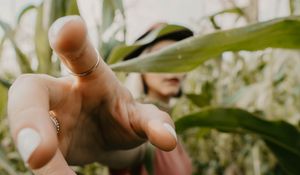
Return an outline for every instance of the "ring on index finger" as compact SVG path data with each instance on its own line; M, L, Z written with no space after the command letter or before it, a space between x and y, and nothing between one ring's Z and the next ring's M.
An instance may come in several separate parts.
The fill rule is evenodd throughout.
M97 49L95 47L95 51L97 56L97 62L88 70L84 72L80 73L75 73L69 70L69 73L75 76L82 77L86 76L90 74L96 70L99 65L100 61L100 55Z

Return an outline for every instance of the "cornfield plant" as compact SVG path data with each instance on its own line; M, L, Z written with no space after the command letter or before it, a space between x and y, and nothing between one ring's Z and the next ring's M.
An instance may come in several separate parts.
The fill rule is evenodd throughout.
M258 23L246 8L236 7L222 11L211 16L206 20L210 21L216 31L209 34L198 35L179 42L160 51L142 56L129 61L121 61L130 50L140 46L125 47L126 29L124 22L113 28L117 14L125 19L124 9L121 0L102 0L102 21L99 25L99 49L107 63L114 63L109 66L116 72L184 72L191 71L188 76L184 87L186 95L179 100L173 111L177 132L183 135L183 139L193 156L197 174L295 174L300 174L298 163L300 159L300 134L299 129L300 83L298 79L299 61L297 51L300 47L300 16L291 16ZM49 27L54 20L62 16L74 14L80 14L75 0L61 0L51 1L46 0L38 6L30 5L24 8L18 17L18 22L22 21L22 17L28 10L36 10L37 15L35 30L35 50L38 66L33 68L31 59L21 50L15 38L18 28L13 29L6 23L0 20L0 25L5 34L1 41L0 45L9 40L16 53L19 67L22 73L46 73L56 76L60 74L60 64L52 53L48 43L47 33ZM0 153L0 174L30 174L23 165L13 147L6 127L5 108L7 89L17 75L2 75L0 81L0 113L2 117L0 127L1 146ZM251 25L224 31L214 18L225 13L234 13L248 21ZM105 169L97 164L73 168L80 174L94 174L107 173ZM291 2L291 11L296 12L298 7ZM105 36L108 30L115 30L109 37ZM122 33L123 39L116 39L117 33ZM45 22L45 16L49 17Z

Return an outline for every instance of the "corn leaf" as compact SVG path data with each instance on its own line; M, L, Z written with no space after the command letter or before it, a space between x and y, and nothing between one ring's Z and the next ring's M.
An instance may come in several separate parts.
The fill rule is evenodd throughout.
M1 169L3 169L7 174L12 175L20 175L14 168L11 163L6 157L7 157L4 150L2 146L0 146L0 165ZM3 172L2 170L1 175Z
M66 4L66 14L64 15L80 15L79 9L78 8L77 1L75 0L69 0L65 2Z
M298 175L300 171L299 170L299 156L297 156L290 152L284 149L283 149L279 146L269 141L265 140L265 142L269 148L277 158L281 166L288 174L293 175Z
M36 6L32 4L27 4L29 5L24 6L18 14L17 17L17 23L19 24L23 16L24 15L29 11L33 9L34 9L38 8Z
M122 0L112 0L112 2L115 8L115 10L119 10L122 14L124 18L125 15L124 10L125 12Z
M197 105L199 107L209 106L212 99L212 95L204 93L200 93L202 94L186 94L187 98L193 102L193 104Z
M51 72L52 68L51 63L52 50L49 44L48 37L48 30L52 23L57 19L63 16L70 15L79 15L79 11L76 0L58 0L54 1L46 1L50 4L41 4L38 8L35 30L36 30L35 35L35 43L36 51L39 63L38 68L38 72L45 73L54 73L52 72ZM50 12L51 13L47 14L44 13L47 12L47 8L50 8ZM50 17L51 18L47 18L49 14Z
M11 40L12 43L16 53L19 63L19 65L21 68L22 73L32 73L33 71L30 65L29 59L25 54L25 52L24 54L20 48L19 48L14 40Z
M102 7L102 20L101 31L101 35L110 27L114 20L115 16L115 8L113 2L110 0L103 0Z
M209 18L215 29L221 29L221 27L216 23L216 19L215 18L220 15L225 14L236 14L241 16L245 14L244 13L243 9L239 8L240 7L236 7L234 8L226 9L222 11L216 13L210 16Z
M5 87L8 88L13 84L7 80L0 78L0 84Z
M3 30L5 34L5 38L6 36L10 41L12 44L15 51L17 58L18 63L19 61L19 66L23 74L24 73L30 73L34 72L32 71L30 63L28 58L22 51L18 46L14 38L14 35L15 31L6 23L2 21L0 21L0 26Z
M207 108L201 111L183 117L176 121L176 130L180 133L187 129L195 127L215 128L222 131L231 132L247 133L251 133L259 135L262 139L266 141L267 145L271 145L270 148L274 153L277 157L281 166L291 174L295 174L300 173L300 166L292 166L296 163L292 161L300 162L300 134L299 130L295 127L283 121L267 121L257 117L253 114L241 109L235 108Z
M206 82L206 83L202 85L201 92L201 94L185 94L187 98L191 101L196 105L199 107L203 107L208 106L210 105L213 98L213 92L214 88L212 83L208 82Z
M133 72L181 72L190 71L206 61L215 57L227 51L253 51L265 49L270 47L275 48L300 49L300 16L295 16L293 17L280 18L243 27L229 30L221 31L202 36L191 37L156 52L140 56L139 58L111 65L111 67L114 71Z
M7 89L9 89L1 84L0 85L0 98L1 96L0 101L0 116L3 116L6 106L7 94Z
M36 53L38 60L38 68L37 72L44 73L49 73L49 72L51 68L51 58L52 52L51 48L49 44L48 37L48 30L44 25L45 21L44 20L44 4L41 4L37 9L37 14L35 26L35 38L34 36L35 43L35 47Z
M66 0L56 0L54 1L50 0L46 0L49 4L50 2L49 6L44 6L44 10L48 10L49 7L50 9L49 14L46 14L50 16L49 21L45 21L49 24L48 25L47 27L50 27L53 22L57 19L63 16L65 16L66 12ZM47 3L46 5L48 5Z

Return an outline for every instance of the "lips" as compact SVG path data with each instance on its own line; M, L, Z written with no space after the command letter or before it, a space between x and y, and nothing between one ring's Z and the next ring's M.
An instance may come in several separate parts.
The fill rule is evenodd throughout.
M169 78L165 79L165 82L167 82L171 84L179 84L180 82L179 78Z

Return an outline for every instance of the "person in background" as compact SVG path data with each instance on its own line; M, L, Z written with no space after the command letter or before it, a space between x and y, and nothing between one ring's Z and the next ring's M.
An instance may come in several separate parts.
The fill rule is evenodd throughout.
M164 73L146 73L142 74L134 73L130 73L125 84L125 85L132 93L135 98L144 103L149 103L154 104L160 109L169 113L171 112L171 98L178 97L181 95L181 85L184 78L184 74ZM139 47L127 55L123 55L125 60L130 60L138 57L138 56L156 52L169 46L179 41L187 38L193 36L193 32L186 27L175 25L170 25L163 23L158 23L151 27L147 32L137 39L134 45L139 45ZM155 148L148 144L148 152L153 153L150 159L147 154L144 160L150 160L152 169L146 163L140 166L141 169L135 174L141 174L145 175L151 173L157 175L187 175L192 174L192 166L191 161L180 141L179 141L176 148L170 152L166 152ZM131 174L127 171L123 171L111 171L113 175L118 174ZM158 36L149 40L149 38L155 34ZM174 60L178 57L174 56Z
M37 175L74 175L75 173L69 165L85 165L93 162L97 162L106 165L115 170L131 170L141 166L147 157L150 143L155 146L154 172L174 175L179 174L189 174L191 170L190 163L181 145L177 146L177 138L174 128L174 124L168 113L164 112L153 105L137 102L130 93L118 80L111 69L105 63L89 40L85 23L79 16L69 16L58 19L49 29L49 43L62 62L70 71L71 75L57 78L42 74L29 74L21 75L13 84L9 90L8 103L8 113L10 133L21 156L27 166ZM179 86L182 76L158 78L157 83L163 80L172 85L164 86L164 99L156 98L157 93L149 82L153 82L149 73L143 77L148 87L149 100L156 99L165 103L169 101L166 97L170 97L178 93ZM171 39L162 41L148 48L153 51L176 42ZM166 151L176 150L168 154L158 153L158 149ZM165 159L170 160L176 164L164 163Z

